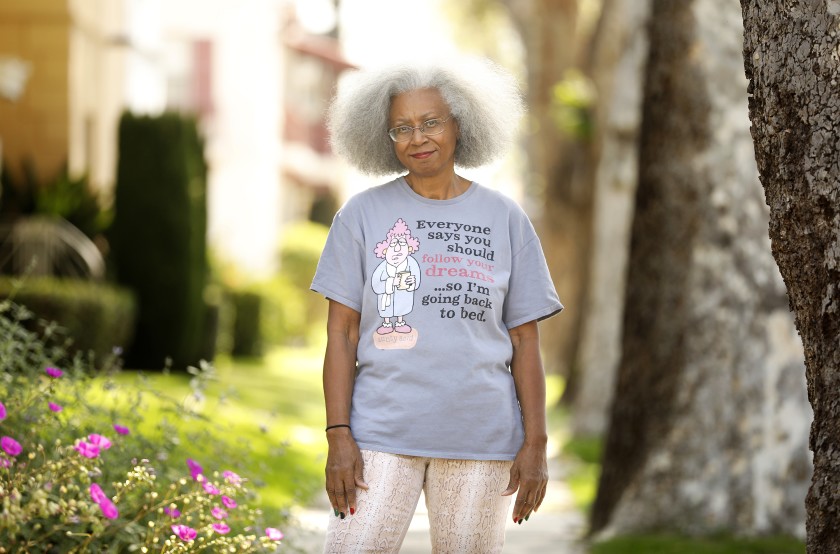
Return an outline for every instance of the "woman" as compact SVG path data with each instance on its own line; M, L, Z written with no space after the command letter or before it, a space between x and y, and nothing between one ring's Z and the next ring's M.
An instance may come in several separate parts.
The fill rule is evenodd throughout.
M527 216L515 202L456 173L455 167L478 167L501 155L512 140L523 110L520 95L513 78L489 63L475 62L457 67L407 65L356 74L344 81L330 109L329 122L334 149L364 173L404 175L351 197L335 218L311 288L329 299L328 340L323 368L329 451L326 467L326 487L333 509L325 552L398 552L421 492L425 491L434 552L501 552L511 497L516 493L512 514L514 523L526 522L543 500L547 479L546 456L545 381L540 357L537 321L563 310L551 281L540 243Z

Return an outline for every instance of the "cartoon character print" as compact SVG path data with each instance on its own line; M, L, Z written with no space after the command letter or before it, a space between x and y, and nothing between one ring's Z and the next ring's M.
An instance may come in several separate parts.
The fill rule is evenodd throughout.
M404 220L400 218L388 232L385 239L377 244L374 250L376 257L384 259L374 271L371 280L373 289L377 296L378 312L384 323L375 331L379 335L387 335L394 332L405 334L412 333L412 328L403 318L412 311L414 304L414 292L420 287L421 271L418 262L410 255L417 252L420 244L418 239L414 237Z

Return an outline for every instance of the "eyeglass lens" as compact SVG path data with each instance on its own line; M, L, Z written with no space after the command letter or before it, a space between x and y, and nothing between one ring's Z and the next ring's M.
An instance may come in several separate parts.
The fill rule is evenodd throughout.
M414 127L405 125L393 128L389 130L389 135L393 140L398 142L408 140L413 136L415 130L420 130L421 133L427 136L433 136L443 132L446 119L435 118L423 122L420 126Z

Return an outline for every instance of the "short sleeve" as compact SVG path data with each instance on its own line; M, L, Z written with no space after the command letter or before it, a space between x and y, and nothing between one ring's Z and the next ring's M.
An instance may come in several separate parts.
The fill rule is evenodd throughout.
M364 264L363 245L361 239L353 232L352 227L344 221L349 217L343 217L341 210L334 218L310 288L328 298L341 303L361 313L364 284Z
M560 312L563 308L554 287L540 242L531 224L523 214L524 221L519 226L519 230L513 233L512 244L525 243L519 250L512 253L510 280L503 310L503 321L506 327L510 329L531 321L545 319Z

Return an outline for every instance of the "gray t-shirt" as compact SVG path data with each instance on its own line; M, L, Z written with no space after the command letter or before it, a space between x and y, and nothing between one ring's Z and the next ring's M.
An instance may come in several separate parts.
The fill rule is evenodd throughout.
M362 449L417 456L456 459L513 460L523 441L521 414L510 369L512 346L508 329L550 316L563 309L553 286L538 237L524 211L512 200L473 181L467 192L448 200L430 200L415 193L402 177L354 195L336 215L310 288L361 313L356 375L350 421L354 438Z

